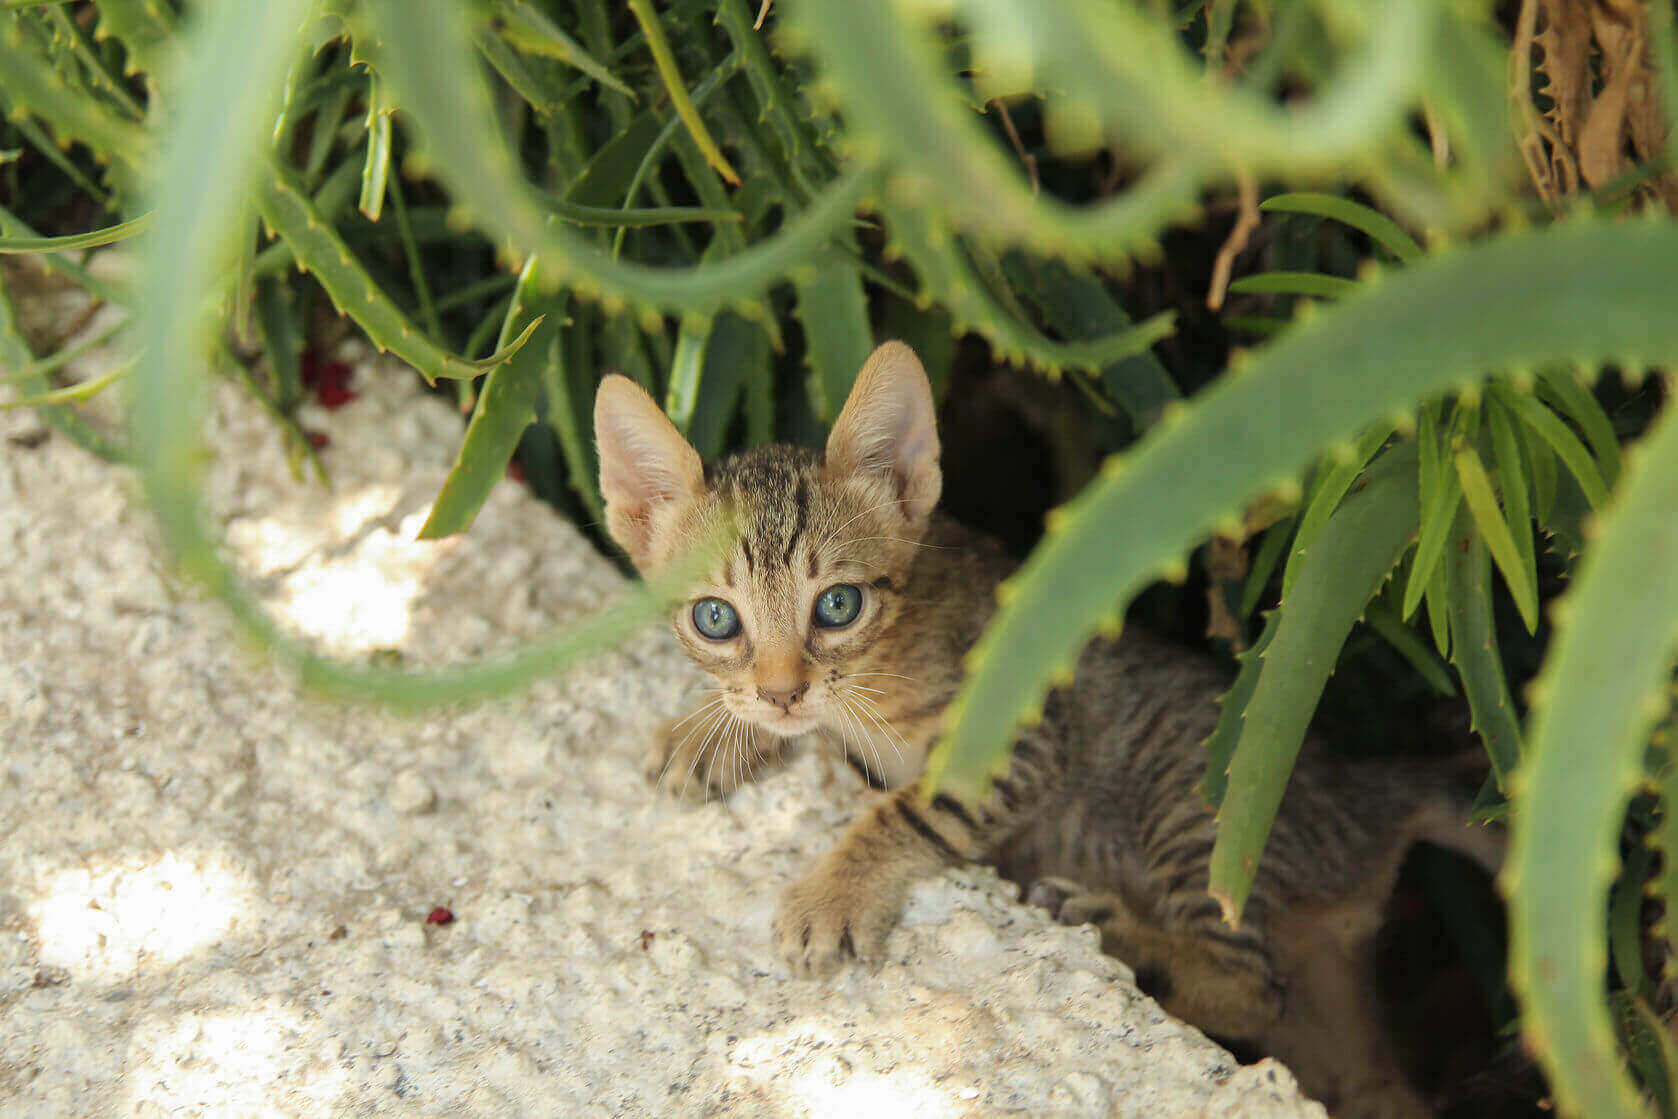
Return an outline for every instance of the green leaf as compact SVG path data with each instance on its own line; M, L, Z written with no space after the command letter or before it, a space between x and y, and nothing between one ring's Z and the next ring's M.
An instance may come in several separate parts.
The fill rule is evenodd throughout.
M1462 683L1471 711L1473 729L1482 737L1499 789L1507 793L1510 779L1523 757L1522 735L1513 700L1506 682L1494 624L1489 556L1471 513L1459 507L1451 533L1452 545L1438 575L1446 582L1438 614L1442 621L1448 616L1450 628L1449 652ZM1430 619L1435 615L1434 600L1429 598Z
M1095 274L1062 261L1011 253L1003 261L1014 287L1033 302L1046 325L1063 339L1085 340L1115 335L1134 327L1134 321ZM1101 388L1122 407L1136 430L1144 430L1155 422L1167 404L1181 398L1181 392L1159 358L1148 348L1105 365L1100 371Z
M1239 738L1246 709L1257 686L1263 665L1263 655L1273 641L1281 619L1280 610L1271 610L1265 616L1265 623L1257 640L1251 648L1236 656L1240 667L1231 689L1220 698L1220 714L1218 722L1204 745L1208 755L1207 766L1199 788L1204 801L1215 810L1222 802L1228 787L1229 768Z
M391 351L409 363L431 383L439 379L473 379L489 371L516 353L529 336L529 330L484 360L473 361L443 349L422 330L414 326L374 282L333 229L321 217L293 172L272 164L270 178L252 190L261 216L289 245L299 264L314 274L340 309L353 310L357 322L377 347Z
M1557 416L1531 396L1514 391L1500 393L1500 399L1529 427L1547 442L1577 480L1592 508L1601 509L1608 503L1608 490L1602 476L1588 451Z
M1434 577L1445 548L1461 497L1460 483L1454 471L1436 467L1432 471L1435 481L1429 493L1425 483L1421 495L1422 507L1420 528L1415 557L1402 601L1401 616L1406 620L1413 614ZM1437 433L1418 427L1418 438L1421 442L1422 461L1426 462L1430 453L1437 459Z
M1491 553L1511 591L1529 633L1536 631L1538 616L1536 573L1522 564L1522 554L1505 519L1478 453L1471 447L1465 447L1455 453L1454 464L1466 504L1476 521Z
M87 233L53 237L0 237L0 254L48 253L84 249L114 243L136 236L151 226L153 215L148 213L129 221Z
M1225 922L1236 928L1267 839L1312 715L1348 634L1405 550L1416 527L1417 501L1415 450L1406 444L1373 465L1363 488L1347 498L1329 519L1312 550L1304 556L1293 594L1283 603L1275 636L1264 653L1258 681L1244 710L1241 732L1228 768L1227 787L1218 811L1218 830L1210 862L1209 892L1221 905Z
M1397 259L1406 262L1414 261L1424 255L1421 246L1398 224L1376 210L1338 196L1308 192L1277 194L1260 203L1260 211L1310 214L1339 221L1363 232Z
M543 280L534 260L526 264L502 329L503 338L522 328L528 337L523 348L489 374L478 399L459 453L417 538L436 539L468 529L495 484L501 479L526 427L534 420L534 406L563 318L564 294L543 294Z
M818 418L829 426L836 420L856 378L874 345L868 314L867 300L860 270L850 256L840 248L829 248L817 256L811 267L794 276L798 316L806 337L806 357L811 369L811 397ZM841 245L854 244L852 234Z
M1498 490L1517 553L1517 560L1536 596L1538 581L1533 523L1529 499L1529 482L1525 471L1521 446L1513 419L1497 395L1491 393L1486 399L1483 414L1490 437L1498 479Z
M496 0L497 29L507 42L528 53L555 59L584 73L606 87L634 100L634 91L620 80L540 11L523 0Z
M1607 956L1605 911L1625 804L1641 778L1649 731L1666 710L1678 633L1678 517L1678 412L1669 405L1642 442L1636 462L1628 465L1614 505L1602 512L1594 545L1582 562L1536 687L1528 755L1522 769L1520 811L1513 816L1509 859L1503 883L1511 904L1511 982L1522 1003L1525 1035L1554 1089L1558 1112L1594 1116L1639 1115L1644 1111L1620 1064L1602 985Z
M699 397L701 376L705 363L707 345L715 320L707 318L694 318L684 322L680 330L669 374L665 406L665 412L685 435L689 430Z
M1457 693L1456 685L1445 666L1434 652L1398 615L1389 605L1378 599L1370 603L1365 613L1365 621L1396 651L1405 658L1423 679L1441 695L1452 696Z
M1324 274L1307 272L1268 272L1245 276L1230 283L1229 292L1241 294L1284 294L1326 298L1340 298L1356 290L1358 285L1356 281Z
M1300 521L1284 574L1282 601L1287 602L1304 554L1310 549L1347 492L1362 473L1370 460L1392 434L1391 425L1377 425L1362 435L1343 460L1326 463Z
M1612 488L1620 469L1620 448L1610 420L1593 394L1565 369L1551 369L1540 375L1538 386L1540 394L1551 404L1579 425L1595 454L1605 484Z

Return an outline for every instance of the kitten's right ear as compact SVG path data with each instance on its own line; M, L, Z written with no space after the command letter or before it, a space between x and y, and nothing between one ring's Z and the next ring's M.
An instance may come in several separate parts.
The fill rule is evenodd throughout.
M595 401L594 424L600 464L600 490L605 501L607 529L639 569L645 570L653 554L656 534L661 518L700 494L704 487L703 465L698 455L645 390L625 376L611 374L600 383Z

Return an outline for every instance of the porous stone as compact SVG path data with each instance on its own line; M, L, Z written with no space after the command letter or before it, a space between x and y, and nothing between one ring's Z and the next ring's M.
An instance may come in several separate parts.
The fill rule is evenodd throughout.
M0 413L0 541L8 541L0 591L0 1091L8 1114L410 1114L1322 1116L1279 1065L1244 1066L1138 993L1125 966L1098 953L1088 931L1057 928L986 868L951 869L918 885L877 969L850 967L825 982L796 981L768 947L775 894L829 843L870 794L814 755L723 803L684 806L646 787L636 762L657 719L677 713L696 679L671 640L654 629L552 681L501 700L414 716L316 698L248 649L221 607L171 577L129 474L93 460L22 413ZM229 548L282 624L341 657L449 664L606 609L627 583L576 531L513 482L498 485L469 533L436 543L412 539L461 434L457 415L400 366L363 362L356 401L337 411L304 408L304 427L327 435L331 489L293 479L271 419L229 387L213 396L211 494Z

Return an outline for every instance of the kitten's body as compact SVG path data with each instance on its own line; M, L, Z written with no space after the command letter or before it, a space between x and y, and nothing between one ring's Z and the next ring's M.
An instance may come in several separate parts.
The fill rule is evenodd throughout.
M1049 694L1041 721L1018 736L1010 769L981 804L941 794L924 803L917 779L962 677L963 660L993 611L996 587L1012 566L999 546L932 512L938 494L937 445L923 373L906 347L886 345L869 361L823 455L786 447L758 449L702 472L683 441L626 382L603 385L597 418L611 531L645 570L657 569L687 540L722 517L739 529L740 541L688 604L723 599L740 612L738 633L713 641L679 609L674 628L695 659L720 681L723 694L672 730L655 750L656 771L704 795L727 792L777 758L783 737L810 731L835 744L874 787L890 790L867 809L830 853L784 893L776 922L777 946L799 974L821 974L846 957L877 958L912 881L948 862L987 859L1055 905L1064 920L1098 922L1106 949L1133 966L1167 1008L1216 1035L1251 1040L1289 1062L1317 1095L1337 1098L1349 1114L1425 1114L1400 1079L1369 1010L1368 946L1406 848L1426 836L1494 858L1494 837L1462 828L1440 779L1413 766L1337 763L1311 742L1301 754L1238 930L1225 924L1206 884L1215 820L1197 793L1228 672L1214 662L1135 632L1087 646L1070 685ZM840 583L861 589L865 604L853 622L828 630L810 612L815 595Z

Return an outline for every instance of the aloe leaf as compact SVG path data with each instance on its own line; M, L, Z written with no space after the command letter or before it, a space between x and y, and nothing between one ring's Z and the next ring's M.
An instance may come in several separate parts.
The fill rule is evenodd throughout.
M1531 396L1520 392L1511 391L1502 395L1502 399L1518 417L1548 443L1577 480L1592 508L1601 509L1608 503L1608 490L1603 478L1590 454L1563 422L1551 411Z
M0 383L14 383L30 381L55 371L91 351L111 343L114 338L132 325L132 320L124 318L74 343L66 345L49 357L27 360L22 364L14 365L0 359ZM21 354L25 349L8 347L10 354Z
M1576 423L1584 434L1597 460L1603 479L1607 486L1612 487L1620 470L1620 448L1610 420L1595 397L1580 381L1564 370L1552 369L1541 374L1538 383L1539 393Z
M1402 602L1401 617L1407 620L1413 614L1434 578L1448 539L1451 525L1461 499L1461 489L1456 473L1441 470L1433 494L1424 498L1416 554Z
M1061 261L1012 253L1003 261L1013 286L1033 302L1046 325L1062 338L1081 340L1110 336L1133 327L1134 321L1094 274ZM1101 386L1125 411L1138 431L1152 425L1166 405L1182 396L1160 359L1150 350L1145 349L1106 365L1100 372Z
M1554 450L1536 431L1526 424L1517 424L1516 430L1521 446L1523 464L1532 482L1532 513L1539 524L1548 528L1558 491L1557 456ZM1500 390L1495 395L1504 409L1515 414Z
M1305 555L1292 596L1284 603L1275 635L1263 655L1258 681L1244 710L1240 735L1228 767L1227 786L1218 811L1218 830L1210 860L1209 892L1220 904L1226 924L1237 927L1270 830L1316 704L1351 629L1397 563L1415 531L1417 515L1415 448L1405 445L1376 461L1362 489L1349 496L1329 519L1312 550Z
M1283 579L1282 602L1286 603L1298 574L1303 556L1314 544L1330 517L1371 459L1391 435L1393 430L1390 425L1376 425L1349 448L1345 461L1331 462L1323 473L1300 519Z
M287 283L272 277L261 277L256 281L254 301L257 325L273 383L273 401L278 410L289 413L302 399L301 354L305 340L290 299L291 293Z
M1365 620L1394 650L1398 652L1435 691L1444 696L1454 696L1457 692L1456 685L1444 664L1423 639L1400 618L1395 610L1380 599L1371 602L1365 612Z
M1297 518L1289 516L1271 527L1265 534L1264 539L1252 561L1242 593L1239 606L1240 616L1243 620L1250 617L1262 596L1272 574L1288 547L1297 524Z
M503 339L522 328L529 335L523 348L489 373L477 402L460 450L417 538L436 539L468 529L495 484L501 479L525 429L535 419L534 405L542 384L543 373L563 319L563 295L542 293L543 281L535 262L530 260L523 271L502 330ZM538 323L531 332L525 326Z
M1285 330L1290 323L1289 319L1272 316L1245 314L1247 315L1225 315L1221 321L1229 329L1238 330L1268 338Z
M712 137L689 94L658 17L649 0L628 0L628 6L641 27L654 60L655 66L678 115L709 164L731 185L739 187L741 180Z
M1653 363L1678 359L1678 320L1669 314L1669 292L1678 289L1678 228L1668 224L1615 227L1583 223L1502 237L1490 243L1430 257L1368 285L1255 354L1249 366L1202 392L1175 423L1167 417L1053 517L1053 527L1003 592L1003 604L969 656L967 678L948 712L945 736L929 761L929 785L949 784L977 794L1002 765L1016 726L1035 712L1049 682L1067 669L1080 648L1153 574L1264 492L1293 488L1292 478L1319 449L1466 381L1477 370L1634 351ZM1480 297L1493 289L1504 294L1495 302Z
M1642 944L1644 887L1652 869L1653 851L1647 843L1627 844L1628 850L1619 876L1611 890L1608 918L1611 962L1625 994L1634 997L1641 995L1650 984L1644 964Z
M1419 259L1423 254L1421 246L1401 227L1385 215L1371 208L1338 196L1311 192L1293 192L1273 196L1260 203L1260 211L1310 214L1339 221L1364 233L1399 261L1409 262Z
M872 329L869 322L866 294L860 271L850 256L835 247L819 254L813 264L794 275L798 317L805 334L807 360L811 369L811 397L818 418L830 426L835 420L873 346Z
M592 334L586 322L572 322L552 350L552 359L543 366L542 416L554 432L564 456L570 485L597 525L604 521L604 507L598 488L598 461L593 447L590 409L597 381L593 368L586 363L586 355L592 355Z
M1453 651L1451 640L1451 628L1448 610L1449 590L1446 569L1443 564L1436 564L1433 574L1424 588L1423 595L1426 606L1430 632L1434 642L1434 647L1440 656L1449 658Z
M1529 482L1525 469L1521 446L1513 419L1497 394L1487 394L1483 412L1495 459L1499 494L1517 553L1516 561L1525 574L1524 578L1533 588L1536 602L1538 580L1532 511L1530 507Z
M984 131L951 80L941 70L934 47L924 35L906 25L901 10L887 0L821 0L788 7L788 31L817 58L854 132L902 159L913 171L899 201L905 207L916 204L915 184L934 187L960 227L1052 254L1084 259L1131 252L1174 217L1191 209L1199 178L1185 163L1172 163L1146 173L1140 182L1111 201L1077 208L1035 195L1016 168Z
M667 383L665 410L673 422L685 435L688 431L699 399L701 378L705 363L707 346L714 323L713 319L695 317L684 322L680 329Z
M0 237L0 254L48 253L83 249L119 242L144 232L151 225L152 215L148 213L134 219L88 233L51 237Z
M324 221L293 171L271 164L268 180L255 185L254 196L263 220L285 240L300 265L313 273L339 308L352 315L376 346L404 359L432 383L439 379L472 379L492 369L516 353L528 337L529 331L487 358L475 362L445 350L411 322L377 286L332 227Z
M699 398L687 433L690 442L703 459L711 462L723 452L729 427L737 413L742 394L748 382L769 377L772 355L767 336L761 327L728 313L717 316L706 350L702 378L707 390Z
M17 34L9 34L0 39L0 87L15 114L34 113L51 122L62 138L79 139L104 155L124 160L132 168L142 146L138 126L110 109L108 103L71 88L52 65L27 46Z
M1470 707L1473 727L1485 745L1499 790L1508 793L1510 777L1523 757L1522 732L1505 678L1492 611L1490 564L1484 542L1470 513L1459 509L1451 534L1453 545L1439 573L1446 585L1440 616L1450 620L1450 659L1456 668ZM1429 601L1430 619L1434 614L1434 603Z
M131 373L131 365L126 364L104 375L68 386L0 402L0 412L26 407L41 408L59 405L85 402Z
M1249 275L1231 282L1228 290L1241 294L1285 294L1327 298L1339 298L1356 290L1358 282L1340 277L1311 272L1269 272Z
M50 426L64 434L80 447L108 461L125 463L130 457L129 450L92 426L72 408L66 405L48 404L37 408L39 417ZM25 370L35 363L35 359L20 331L4 283L4 278L0 276L0 368L11 370ZM43 370L18 380L21 391L28 394L43 395L52 390Z
M1052 372L1068 367L1098 369L1143 351L1172 332L1172 313L1159 314L1131 327L1095 339L1055 341L1004 313L985 293L985 286L949 235L934 228L930 216L919 210L891 206L886 209L893 249L900 252L913 267L924 293L948 308L959 331L976 331L988 340L998 360L1016 363L1028 361Z
M1262 91L1205 81L1203 71L1165 24L1137 8L1116 8L1096 0L1066 0L1052 9L1056 18L1038 18L1032 28L1042 36L1042 54L1060 64L1057 74L1076 98L1090 98L1107 124L1153 151L1190 153L1206 162L1262 175L1271 169L1296 174L1312 167L1345 166L1396 130L1429 68L1430 50L1443 5L1423 2L1372 9L1362 44L1347 53L1341 68L1304 108L1282 107Z
M521 178L516 160L495 128L487 87L469 59L469 42L463 9L449 0L378 0L367 7L377 16L382 70L428 144L434 167L457 201L495 234L542 258L558 282L569 284L575 294L671 311L707 314L729 307L748 317L767 315L762 299L765 289L807 259L845 225L873 183L874 171L865 165L840 176L804 211L790 218L773 236L714 264L690 268L662 268L614 260L589 241L550 221L538 193Z
M1645 1092L1656 1107L1656 1113L1666 1119L1678 1114L1678 1100L1674 1097L1678 1086L1678 1042L1673 1037L1670 1024L1664 1021L1649 1007L1647 999L1617 991L1611 999L1619 1034Z
M524 52L555 59L584 73L606 87L634 100L634 91L620 80L540 11L523 0L496 0L495 8L500 19L498 31L505 40Z
M371 81L367 96L368 102L366 126L368 137L358 209L371 221L377 222L381 215L388 177L391 146L391 114L393 107L385 103L382 84L375 76Z
M1617 843L1625 805L1642 774L1644 750L1651 730L1665 712L1678 636L1678 569L1671 561L1678 548L1678 412L1668 405L1627 466L1612 506L1601 512L1597 534L1564 601L1550 651L1534 688L1528 755L1520 773L1521 810L1513 818L1509 860L1503 878L1511 915L1511 981L1522 1004L1526 1039L1550 1079L1559 1112L1593 1116L1634 1115L1643 1112L1618 1058L1602 985L1607 956L1604 913L1615 872Z
M119 307L131 307L135 301L133 291L96 275L63 254L48 254L40 257L40 263L63 276L94 298ZM0 205L0 232L8 236L38 238L38 233L5 207Z
M768 124L781 148L791 177L804 199L815 192L806 176L812 173L824 177L829 173L792 94L763 44L764 36L754 25L754 14L747 9L746 0L723 0L718 7L716 19L732 44L757 101L761 118Z
M1529 633L1536 631L1538 607L1535 572L1529 570L1521 563L1521 551L1515 543L1511 527L1505 519L1478 453L1473 447L1465 447L1454 454L1454 464L1466 504L1478 524L1489 551L1503 575Z
M1265 624L1253 646L1236 656L1239 668L1230 690L1220 697L1220 717L1214 729L1204 745L1209 758L1199 789L1205 804L1215 809L1222 803L1228 786L1229 768L1241 731L1246 709L1257 686L1263 665L1263 655L1272 643L1281 620L1281 611L1272 609L1265 616Z

